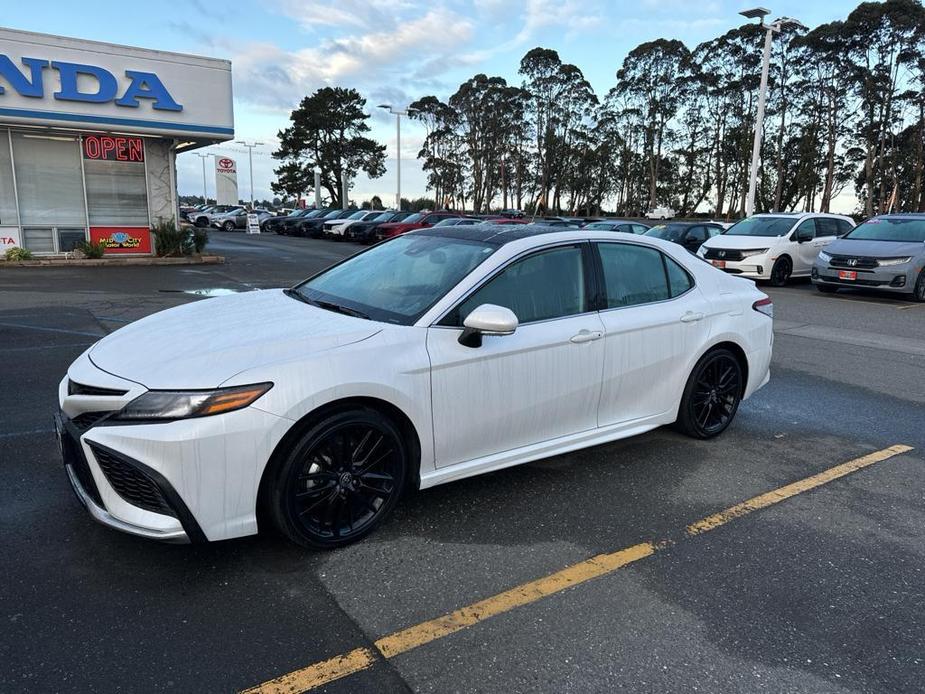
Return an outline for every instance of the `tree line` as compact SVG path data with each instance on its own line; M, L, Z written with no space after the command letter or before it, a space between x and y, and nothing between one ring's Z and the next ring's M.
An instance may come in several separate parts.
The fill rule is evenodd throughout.
M563 62L556 51L538 47L526 52L519 65L520 84L510 84L502 77L478 74L465 81L446 101L430 94L411 103L409 115L424 125L426 135L419 156L436 204L481 212L500 207L594 214L606 209L631 217L659 205L671 205L682 217L703 210L717 217L737 217L744 213L759 86L764 29L750 22L690 49L679 40L659 39L639 45L627 55L615 73L615 85L600 99L577 66ZM887 211L925 211L925 7L917 0L860 3L846 18L807 30L774 35L755 209L828 211L837 194L853 190L863 215ZM367 138L363 98L353 90L326 88L305 99L280 137L277 192L310 189L314 165L322 167L331 199L337 201L343 178L362 170L372 178L384 172L384 147Z

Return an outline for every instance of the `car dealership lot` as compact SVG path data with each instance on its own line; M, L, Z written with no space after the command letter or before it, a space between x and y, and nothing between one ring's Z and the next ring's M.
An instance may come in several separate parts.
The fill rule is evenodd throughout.
M217 292L284 286L358 249L356 245L287 237L213 233L210 250L228 256L226 266L0 270L0 351L3 355L0 448L0 504L4 544L0 688L60 691L234 691L297 672L278 684L291 692L317 683L323 691L831 691L909 691L920 687L925 668L923 573L925 509L925 306L871 293L822 296L806 282L768 291L775 301L777 330L771 383L743 405L731 429L718 439L699 443L662 428L643 436L427 490L403 500L392 520L364 542L332 553L309 553L270 535L204 546L168 546L140 540L97 526L76 502L62 471L51 426L58 382L70 362L99 336L143 315ZM451 632L418 625L578 564L590 558L635 547L651 542L652 553L574 587L536 599L552 578L509 611L510 596L470 612L466 626ZM685 531L691 523L751 498L898 444L913 447L696 535ZM374 641L411 627L421 645L384 659ZM333 666L352 674L323 683Z

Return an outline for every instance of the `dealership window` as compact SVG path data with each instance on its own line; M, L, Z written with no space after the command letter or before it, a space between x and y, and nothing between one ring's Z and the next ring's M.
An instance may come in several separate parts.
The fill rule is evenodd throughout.
M87 225L85 199L78 137L48 136L23 133L12 133L14 164L24 247L37 252L53 252L57 250L70 250L81 234L85 236Z
M144 156L144 143L142 138L88 135L83 139L83 152L89 222L91 227L99 226L108 227L120 226L133 227L148 227L149 221Z
M0 226L18 226L18 223L10 148L9 131L0 129Z

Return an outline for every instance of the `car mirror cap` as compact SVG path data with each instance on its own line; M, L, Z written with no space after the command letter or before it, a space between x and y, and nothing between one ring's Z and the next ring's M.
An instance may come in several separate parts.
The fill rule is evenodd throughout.
M475 330L483 334L498 335L508 335L514 333L519 324L517 316L509 308L487 303L480 305L467 315L463 323L464 327L471 330Z

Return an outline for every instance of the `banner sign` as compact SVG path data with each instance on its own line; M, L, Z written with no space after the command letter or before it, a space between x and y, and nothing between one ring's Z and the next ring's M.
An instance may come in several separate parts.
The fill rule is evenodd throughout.
M215 161L216 183L216 203L219 205L234 205L238 204L238 191L236 171L236 163L234 159L224 156L216 156Z
M247 218L247 227L246 232L249 234L260 234L259 218L256 213L248 213Z
M135 162L144 162L144 138L136 137L101 135L83 135L83 155L85 159L92 160Z
M152 247L150 230L146 227L108 227L94 226L89 229L91 243L97 243L104 240L106 245L105 254L152 254Z
M4 227L0 226L0 256L8 249L14 247L22 247L22 243L20 239L19 231L19 227Z

